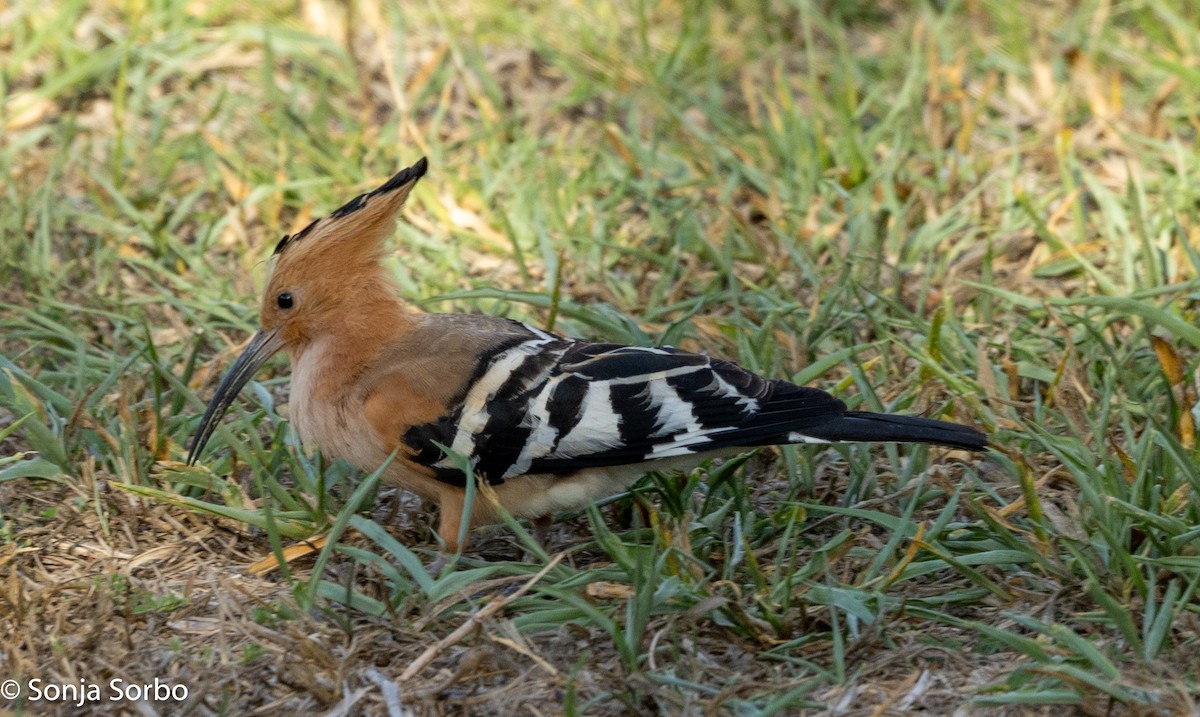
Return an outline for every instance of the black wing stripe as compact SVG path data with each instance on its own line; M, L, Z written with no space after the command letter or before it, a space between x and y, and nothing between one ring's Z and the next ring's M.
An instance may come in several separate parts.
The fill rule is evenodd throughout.
M632 350L628 347L621 347L593 355L591 358L564 363L563 370L580 375L594 381L610 381L615 382L628 378L641 383L654 374L685 371L689 367L699 368L705 366L708 360L705 356L658 349L638 349ZM563 359L574 359L569 354Z
M671 376L666 379L667 384L678 393L679 399L691 405L693 414L703 427L717 427L737 421L751 414L756 401L739 393L726 383L723 387L716 373L707 369L703 369L680 375Z
M580 376L567 375L554 385L549 394L547 408L549 425L556 432L551 448L552 452L557 449L562 437L570 433L578 424L582 417L582 405L588 390L588 382Z
M616 384L610 387L610 399L619 418L619 429L622 443L628 445L636 445L655 433L660 424L660 407L655 405L648 382Z

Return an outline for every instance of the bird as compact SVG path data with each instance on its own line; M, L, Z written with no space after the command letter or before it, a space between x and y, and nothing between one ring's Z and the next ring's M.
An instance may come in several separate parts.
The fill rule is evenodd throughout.
M194 466L237 394L272 356L283 350L292 359L289 418L304 444L370 473L385 464L384 479L439 505L439 556L460 554L472 528L501 521L503 512L530 521L541 540L556 514L579 509L621 492L647 472L691 469L715 457L736 455L764 445L857 442L925 443L978 452L989 447L986 434L970 426L922 417L849 410L843 401L820 389L760 376L730 361L672 347L632 346L561 336L512 319L485 315L419 312L401 299L394 278L381 263L402 206L429 166L425 157L373 190L360 195L275 244L260 310L260 326L219 384L196 429L186 461ZM473 500L469 516L464 514L468 481L486 484L495 500Z

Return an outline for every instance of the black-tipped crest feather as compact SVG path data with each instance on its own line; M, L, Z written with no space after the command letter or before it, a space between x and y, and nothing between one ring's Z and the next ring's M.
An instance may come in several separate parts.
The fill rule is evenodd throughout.
M359 195L333 211L326 218L313 220L303 229L292 235L284 235L277 244L271 256L276 256L312 232L317 225L324 221L344 218L362 209L372 198L388 194L409 185L424 176L428 168L428 159L423 157L415 163L399 172L375 190Z

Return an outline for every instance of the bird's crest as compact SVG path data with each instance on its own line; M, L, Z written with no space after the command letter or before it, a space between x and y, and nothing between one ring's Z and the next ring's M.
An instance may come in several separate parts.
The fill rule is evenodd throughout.
M295 234L282 236L271 257L302 257L306 259L313 253L329 251L336 253L337 261L344 262L359 254L368 259L377 256L384 240L390 236L395 227L396 215L417 182L426 172L428 164L424 157L413 165L402 170L375 190L359 195L324 217L315 220Z

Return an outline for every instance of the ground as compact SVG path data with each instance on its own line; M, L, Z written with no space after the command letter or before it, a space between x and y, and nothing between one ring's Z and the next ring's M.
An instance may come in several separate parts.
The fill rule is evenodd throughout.
M711 1L386 4L371 0L246 4L161 2L18 4L0 11L0 192L0 682L16 679L19 695L0 694L0 714L423 714L1200 715L1200 487L1194 421L1198 353L1200 8L1185 0L989 3ZM543 552L518 524L479 533L455 569L430 579L435 509L299 447L287 421L287 363L278 359L244 392L198 467L181 463L204 403L256 323L258 294L273 243L424 155L432 168L412 196L388 260L406 298L424 310L499 313L563 333L645 345L677 344L834 392L856 408L945 417L989 431L994 448L983 455L923 447L853 446L770 449L708 465L687 476L653 475L597 510L560 517Z

